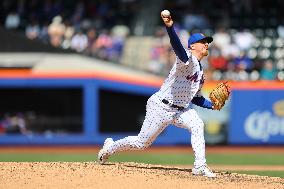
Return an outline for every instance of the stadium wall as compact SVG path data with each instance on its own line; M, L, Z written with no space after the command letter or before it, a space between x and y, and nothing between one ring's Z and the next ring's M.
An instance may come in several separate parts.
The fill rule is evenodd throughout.
M52 144L102 144L105 138L110 137L117 139L130 135L136 135L139 131L145 115L145 108L148 97L159 89L161 83L147 81L143 83L139 81L131 80L114 80L110 78L102 78L94 76L84 76L80 75L64 76L53 75L45 76L24 76L20 74L16 77L0 77L0 96L4 105L0 109L2 115L7 110L12 111L16 108L19 111L27 111L33 108L41 113L46 113L45 123L39 118L38 124L42 128L49 123L54 125L62 123L65 128L50 128L45 130L35 129L37 131L24 134L10 134L2 133L0 136L0 145L27 145L31 144L35 145ZM232 97L222 111L200 110L196 107L196 109L206 124L205 135L208 143L215 144L284 144L283 93L284 87L282 83L278 82L231 82L232 90ZM190 136L188 132L182 129L171 126L169 126L158 138L154 143L158 145L166 145L187 144L190 140ZM208 82L204 87L204 91L205 96L216 86L216 82ZM48 119L55 120L53 116L69 119L59 122L49 122ZM24 101L26 105L22 106L20 101ZM72 120L72 116L78 118ZM34 128L38 125L34 124Z

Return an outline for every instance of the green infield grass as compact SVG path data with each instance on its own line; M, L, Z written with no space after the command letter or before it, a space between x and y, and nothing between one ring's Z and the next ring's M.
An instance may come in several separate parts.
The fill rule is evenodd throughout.
M45 162L58 161L76 162L91 161L96 161L97 157L97 153L81 153L83 154L75 153L0 153L0 162L30 162L41 161ZM109 158L109 162L135 162L139 163L160 164L192 164L194 159L193 154L189 153L130 153L125 153L117 154ZM284 161L283 154L207 154L207 160L208 164L233 165L284 165Z

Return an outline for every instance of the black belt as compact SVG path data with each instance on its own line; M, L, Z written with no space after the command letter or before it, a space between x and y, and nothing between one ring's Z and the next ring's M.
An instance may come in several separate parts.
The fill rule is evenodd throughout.
M184 109L184 107L178 106L174 104L170 104L169 106L173 108L176 108L180 111ZM165 99L162 100L163 103L168 105L169 103L169 101Z

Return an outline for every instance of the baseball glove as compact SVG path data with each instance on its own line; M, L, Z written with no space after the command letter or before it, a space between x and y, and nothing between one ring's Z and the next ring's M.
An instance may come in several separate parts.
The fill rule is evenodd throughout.
M210 92L209 97L211 101L213 104L213 109L217 110L221 110L225 104L225 101L228 100L228 99L230 95L230 88L227 83L228 82L220 82L222 83L218 83L217 87Z

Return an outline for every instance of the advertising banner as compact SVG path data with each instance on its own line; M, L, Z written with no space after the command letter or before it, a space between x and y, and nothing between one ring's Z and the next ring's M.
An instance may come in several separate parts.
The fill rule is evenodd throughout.
M284 91L279 89L280 90L237 90L233 91L232 100L230 121L228 133L228 140L229 144L284 144Z

